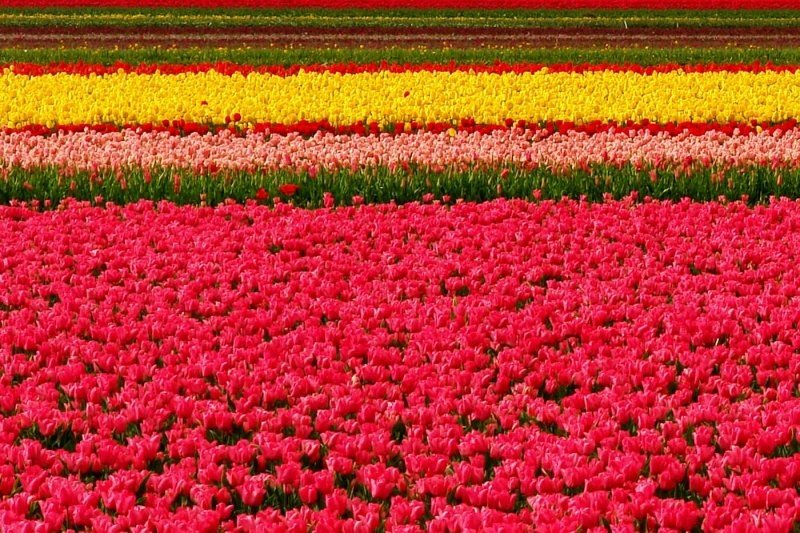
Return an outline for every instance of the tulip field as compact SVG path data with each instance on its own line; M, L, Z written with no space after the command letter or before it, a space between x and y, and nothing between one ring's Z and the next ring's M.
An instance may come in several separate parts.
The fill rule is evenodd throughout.
M800 532L800 3L784 0L4 0L0 13L0 532L308 532L517 532Z

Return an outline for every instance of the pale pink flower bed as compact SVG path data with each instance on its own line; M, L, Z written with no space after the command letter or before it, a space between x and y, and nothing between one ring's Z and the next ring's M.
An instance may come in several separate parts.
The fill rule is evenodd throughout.
M83 527L98 531L144 528L168 531L273 530L368 531L382 524L391 531L450 531L507 525L508 532L536 526L540 531L676 529L787 531L800 516L800 393L800 203L784 200L751 209L743 204L625 202L604 203L495 201L482 204L371 206L316 210L227 205L214 209L146 203L95 208L68 201L60 210L38 213L19 206L0 207L0 526L5 531L48 531Z
M797 165L800 160L800 129L785 131L729 135L719 131L673 135L667 132L652 133L646 130L592 133L573 131L545 136L530 131L514 130L449 134L424 132L394 135L340 135L322 131L307 139L298 134L272 135L256 132L239 137L226 130L216 134L176 136L166 132L141 132L131 129L108 133L92 132L64 132L48 136L37 135L27 132L0 133L0 165L29 168L51 165L80 169L98 169L130 166L147 167L155 165L196 169L214 168L255 169L329 170L384 166L392 168L411 163L435 169L510 164L529 166L546 166L559 169L599 163L648 165L658 167L692 162L708 166Z

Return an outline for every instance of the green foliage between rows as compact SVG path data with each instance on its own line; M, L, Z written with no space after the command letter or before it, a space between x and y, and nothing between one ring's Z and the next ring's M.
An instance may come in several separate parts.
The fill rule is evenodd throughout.
M279 191L282 185L293 184L300 187L290 198L298 207L317 207L323 205L324 193L330 192L338 205L351 204L357 195L367 203L423 201L428 194L437 199L484 201L500 197L553 199L585 197L588 201L600 201L608 194L619 199L637 191L641 197L678 200L686 197L700 201L716 200L721 196L739 200L744 194L753 202L765 202L772 196L800 197L800 169L773 169L765 167L730 169L695 168L688 174L680 174L671 169L659 170L654 176L649 169L638 170L630 164L621 168L598 164L590 168L556 172L543 168L528 170L512 166L504 173L502 168L434 171L422 168L392 170L382 167L358 170L320 171L314 178L305 172L271 171L227 171L215 174L195 172L183 169L155 168L146 172L139 168L101 172L93 176L86 172L66 174L63 169L49 167L32 170L10 169L6 178L0 180L0 203L6 204L13 200L46 202L53 207L67 197L96 202L130 203L140 199L167 200L179 204L219 204L230 198L240 202L261 197L260 201L271 203L274 198L290 199Z
M636 64L646 66L668 63L687 64L770 62L776 64L800 64L800 48L597 48L469 48L465 49L449 48L329 48L178 48L147 47L143 48L116 49L64 48L22 49L10 48L0 49L0 64L28 62L38 64L79 62L109 65L119 62L132 64L155 63L187 64L225 62L256 66L269 65L289 66L294 65L343 63L375 63L383 61L396 64L446 63L454 62L460 64L527 63L553 64L558 63L591 63Z
M371 10L357 9L328 10L324 9L220 9L216 10L194 9L131 9L79 8L72 9L0 9L0 25L40 27L117 26L186 26L225 27L241 25L267 26L346 27L425 27L430 26L504 28L536 27L545 28L566 28L585 27L608 28L661 27L667 28L685 27L790 27L798 25L798 10L644 10L640 9L624 10L615 9L601 10L580 9L576 10L500 10L398 9Z

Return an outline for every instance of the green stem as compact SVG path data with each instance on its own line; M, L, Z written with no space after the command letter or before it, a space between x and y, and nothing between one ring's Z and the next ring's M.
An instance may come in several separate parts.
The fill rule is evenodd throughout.
M588 169L554 172L546 168L528 169L511 166L503 177L501 168L475 168L437 172L424 168L393 171L384 167L357 170L321 171L313 178L304 172L276 171L226 171L216 175L169 168L153 168L146 172L138 168L101 172L93 177L87 172L68 173L55 167L46 167L30 170L12 168L5 179L0 181L0 204L8 204L11 200L49 202L53 207L68 197L91 201L97 198L122 204L142 199L171 201L178 204L219 204L230 198L240 202L258 198L260 188L269 194L268 204L276 197L288 200L280 191L281 185L292 183L300 187L290 199L298 206L315 207L323 205L325 193L331 193L338 204L350 204L357 195L368 203L421 201L428 195L438 199L484 201L500 197L558 199L564 196L601 202L607 194L620 199L636 191L641 198L680 200L686 198L702 201L717 200L721 195L732 200L747 195L751 202L766 202L772 196L800 197L800 169L774 169L763 167L736 169L694 168L690 174L675 173L673 169L658 170L654 178L649 169L637 169L630 165L622 166L597 165Z

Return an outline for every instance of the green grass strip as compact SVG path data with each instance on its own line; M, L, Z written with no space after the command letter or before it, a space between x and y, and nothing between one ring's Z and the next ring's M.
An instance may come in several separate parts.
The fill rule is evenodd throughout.
M427 27L431 26L501 28L521 28L525 27L558 28L591 27L595 28L678 27L789 27L798 25L798 10L712 10L706 11L684 10L445 10L325 10L321 9L263 10L231 9L222 10L176 9L99 9L83 8L71 10L63 9L0 10L0 25L40 27L117 26L177 26L219 27L249 25L263 26L350 27Z
M315 177L285 171L271 172L227 172L217 175L197 174L187 170L154 167L147 176L141 168L122 170L122 181L114 170L93 175L83 172L68 176L59 168L49 167L33 170L11 169L6 180L0 180L0 203L6 204L13 200L46 202L53 207L68 197L95 202L111 201L120 204L134 202L141 199L166 200L180 204L201 204L216 205L230 198L240 202L255 198L262 187L273 198L289 199L279 191L282 184L294 184L300 187L291 199L297 206L316 207L323 205L324 193L331 192L338 204L351 204L355 195L370 203L422 201L429 193L436 199L484 201L500 197L532 199L584 198L590 201L602 201L605 194L620 199L635 191L642 197L675 200L686 198L701 201L717 200L721 196L734 200L746 195L751 202L766 202L772 196L800 197L800 170L775 170L765 167L723 170L707 168L695 169L691 175L676 176L672 170L660 170L654 178L648 169L639 170L629 165L621 168L598 165L588 169L557 173L544 168L529 170L511 166L506 176L502 176L500 168L436 172L415 167L407 171L392 171L384 167L355 171L320 171Z
M237 48L179 48L169 49L153 47L149 48L114 49L101 48L23 49L12 48L0 49L0 63L73 63L80 62L109 65L119 62L132 64L155 63L190 64L216 62L229 62L256 66L265 65L297 65L343 63L374 63L382 61L400 64L443 63L456 62L460 64L525 63L553 64L558 63L623 64L628 63L646 66L668 63L686 64L771 62L777 64L800 64L800 48L556 48L552 49L506 48L479 48L457 49L429 48L334 48L330 49L310 48L267 48L263 49Z

